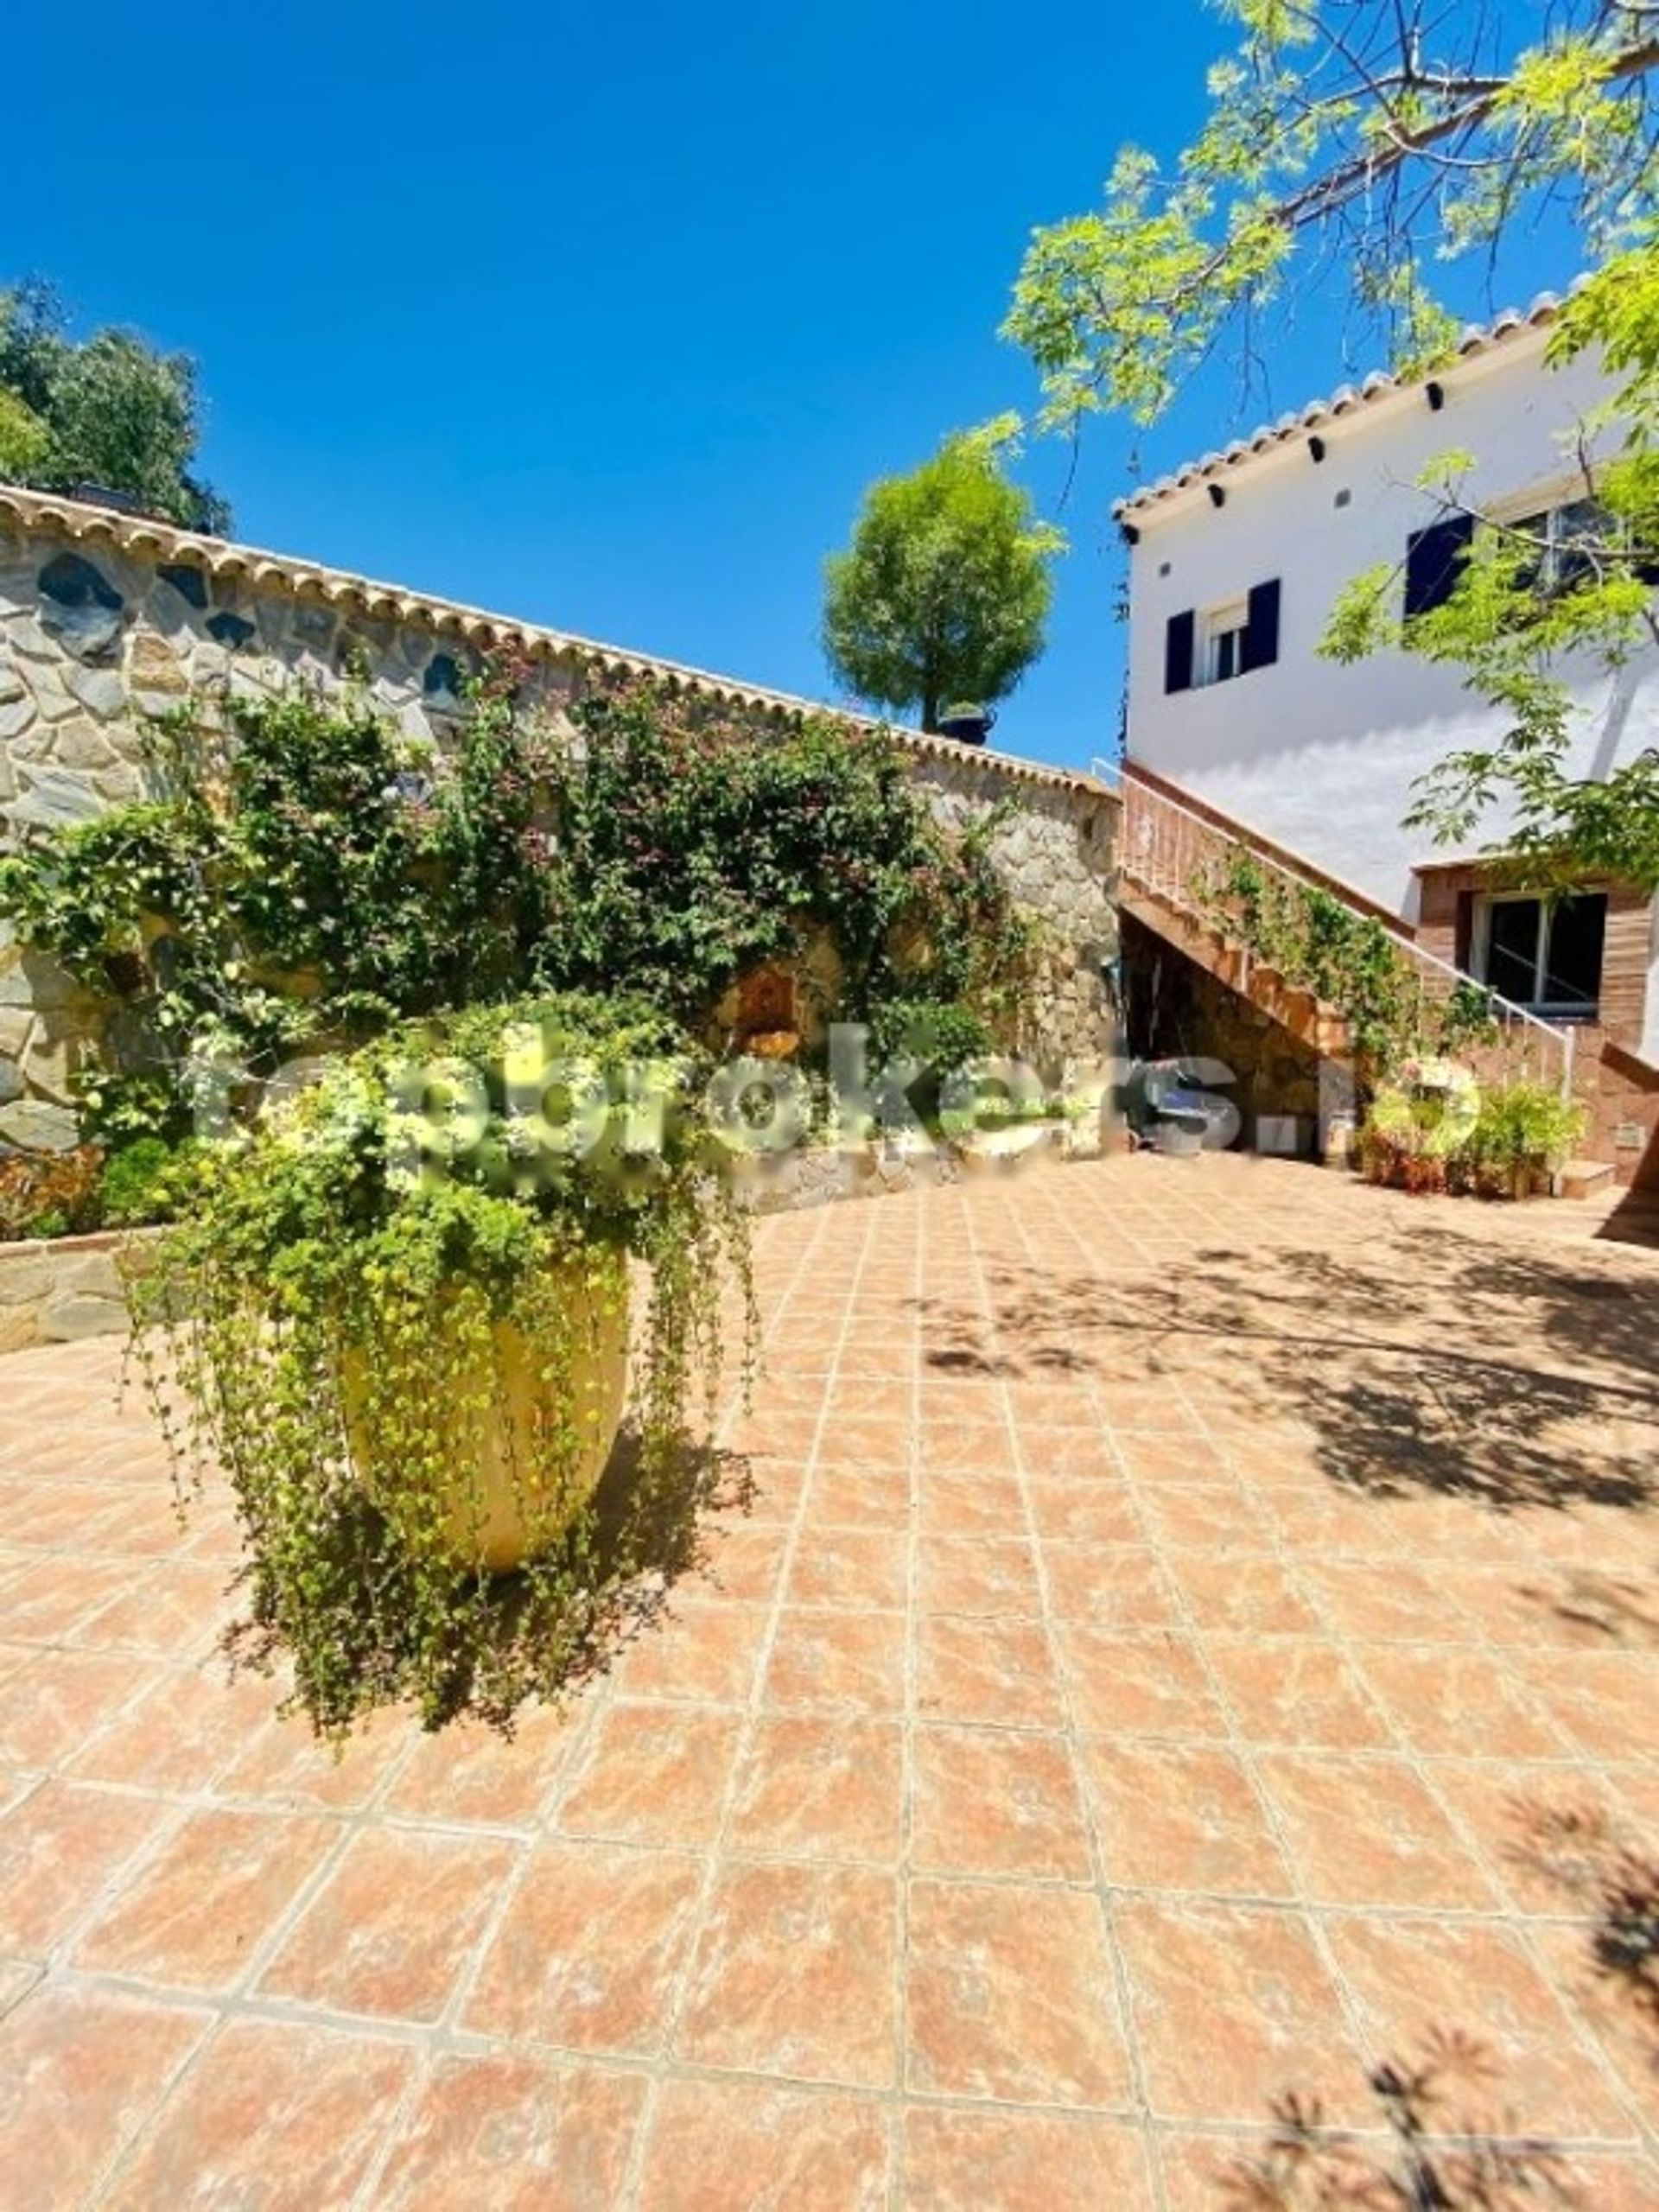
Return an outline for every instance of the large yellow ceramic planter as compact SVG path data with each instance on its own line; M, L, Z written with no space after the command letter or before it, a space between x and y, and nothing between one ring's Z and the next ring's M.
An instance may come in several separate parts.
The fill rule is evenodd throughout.
M585 1309L568 1386L550 1390L532 1344L518 1327L499 1323L493 1332L493 1370L468 1376L463 1394L471 1403L496 1400L494 1415L484 1421L457 1419L448 1457L452 1471L443 1498L443 1538L459 1564L505 1573L522 1566L531 1554L531 1535L518 1495L524 1470L533 1465L537 1427L575 1426L579 1446L561 1498L531 1500L539 1540L550 1544L590 1497L609 1459L626 1402L628 1344L626 1262L618 1255L614 1279L601 1301L573 1270L569 1286L569 1300ZM348 1440L358 1471L372 1495L376 1489L377 1450L352 1360L344 1376Z

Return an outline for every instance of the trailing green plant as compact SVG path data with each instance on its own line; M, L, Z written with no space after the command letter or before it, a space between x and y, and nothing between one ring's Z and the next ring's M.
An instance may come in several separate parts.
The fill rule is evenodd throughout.
M722 1299L732 1277L753 1324L745 1218L710 1168L699 1063L679 1033L649 1006L565 995L486 1007L397 1031L329 1065L316 1084L238 1140L206 1147L192 1166L190 1200L133 1285L137 1351L170 1444L182 1503L209 1459L229 1478L246 1548L248 1611L231 1648L248 1663L292 1662L293 1697L323 1736L340 1737L377 1705L411 1699L429 1727L468 1710L505 1726L527 1696L550 1695L594 1652L638 1567L673 1564L696 1497L687 1452L722 1367ZM594 1365L626 1313L633 1268L650 1271L633 1335L631 1410L634 1478L604 1542L597 1505L577 1494L600 1405ZM484 1512L479 1471L492 1448L504 1452L529 1554L519 1573L493 1575L458 1535ZM509 1418L527 1386L534 1419Z
M1490 996L1478 983L1460 982L1442 998L1430 993L1402 953L1397 938L1376 918L1361 914L1330 892L1263 865L1245 846L1234 846L1214 865L1202 872L1194 887L1212 923L1294 987L1306 990L1334 1010L1347 1025L1358 1057L1384 1067L1414 1053L1449 1053L1491 1040L1497 1033Z

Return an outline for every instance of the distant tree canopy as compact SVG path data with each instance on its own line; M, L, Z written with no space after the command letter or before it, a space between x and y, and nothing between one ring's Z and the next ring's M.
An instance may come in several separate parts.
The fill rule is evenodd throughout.
M81 342L69 336L66 312L53 289L32 278L0 292L0 477L46 490L67 492L81 482L107 486L182 525L224 533L232 523L228 505L191 469L200 433L194 363L186 355L161 353L132 333L106 327Z
M868 491L849 549L828 559L823 642L832 671L856 696L896 711L917 710L924 728L935 729L947 704L991 702L1010 692L1043 648L1053 583L1049 563L1064 543L1057 531L1037 520L1030 495L1005 477L997 453L1001 424L984 431L950 437L934 457L910 474L878 480Z
M1238 33L1235 51L1211 72L1206 118L1172 164L1132 145L1116 154L1100 207L1035 231L1003 329L1028 352L1042 381L1044 426L1074 433L1085 416L1109 410L1154 423L1205 362L1224 357L1249 385L1302 298L1337 299L1346 307L1351 337L1377 341L1402 371L1422 372L1452 355L1459 326L1434 296L1435 272L1463 255L1491 264L1507 241L1531 239L1541 220L1604 269L1561 318L1549 349L1553 363L1598 354L1619 382L1616 400L1569 449L1578 480L1570 558L1560 557L1553 530L1494 526L1463 502L1469 456L1450 455L1425 480L1471 541L1463 586L1433 614L1404 621L1398 573L1379 571L1353 581L1335 605L1326 651L1350 660L1391 645L1452 667L1502 718L1493 742L1452 755L1418 787L1410 821L1457 843L1497 804L1516 824L1503 839L1541 883L1604 869L1659 885L1659 755L1650 752L1597 779L1573 772L1586 709L1562 671L1592 661L1611 675L1659 636L1653 594L1659 563L1659 0L1209 0Z

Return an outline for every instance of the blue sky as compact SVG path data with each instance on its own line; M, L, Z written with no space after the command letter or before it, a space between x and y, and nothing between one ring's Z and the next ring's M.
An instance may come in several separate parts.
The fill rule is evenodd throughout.
M925 458L944 432L1034 400L1029 368L995 334L1030 227L1088 206L1126 136L1172 152L1196 123L1219 27L1196 0L1040 0L1023 10L981 0L727 0L724 7L260 3L209 13L80 1L72 43L46 10L21 10L6 26L10 175L0 279L33 270L55 278L83 324L119 321L197 355L210 408L203 461L251 541L817 697L835 696L817 641L822 556L845 539L867 481ZM1091 433L1061 518L1070 535L1047 656L1003 710L1000 744L1079 765L1113 745L1122 672L1110 499L1128 478L1133 438L1125 426L1103 423ZM1341 380L1332 333L1314 316L1275 365L1275 410ZM1217 385L1144 449L1161 467L1229 429L1231 391ZM1052 512L1069 464L1058 448L1032 448L1024 474ZM1525 289L1571 273L1540 266Z

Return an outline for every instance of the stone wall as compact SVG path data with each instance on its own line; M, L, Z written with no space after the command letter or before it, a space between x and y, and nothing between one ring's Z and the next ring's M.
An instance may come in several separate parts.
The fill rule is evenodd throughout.
M1244 1150L1263 1149L1259 1125L1263 1117L1295 1117L1306 1154L1317 1145L1321 1059L1314 1048L1133 917L1124 916L1122 946L1128 1010L1128 1049L1138 1058L1205 1058L1231 1070L1235 1081L1211 1086L1236 1106L1243 1121L1238 1142Z
M799 713L802 703L382 586L88 506L0 487L0 851L38 830L83 820L143 792L142 717L175 706L194 690L223 686L234 695L272 694L299 680L337 687L352 672L410 733L442 742L463 709L462 683L480 654L506 651L528 664L528 696L556 721L587 684L622 671L652 673L709 691L760 720ZM1100 784L938 740L914 739L917 774L941 817L960 823L1012 797L1020 808L996 830L992 849L1018 898L1044 922L1046 950L1021 1042L1051 1063L1109 1053L1114 1039L1102 974L1116 946L1111 882L1117 799ZM22 955L0 920L0 1143L54 1150L73 1141L71 1078L97 1013L46 960Z
M0 1243L0 1353L21 1350L37 1344L66 1342L124 1331L127 1323L127 1308L118 1264L124 1246L141 1250L143 1240L113 1233L22 1243Z
M1105 786L1058 779L1022 779L967 748L954 746L918 753L917 774L939 817L958 828L1009 798L1018 804L993 833L990 852L1018 902L1043 923L1046 944L1020 1044L1032 1057L1051 1065L1069 1058L1087 1061L1106 1058L1117 1049L1116 1024L1102 978L1116 959L1119 933L1114 878L1119 801Z

